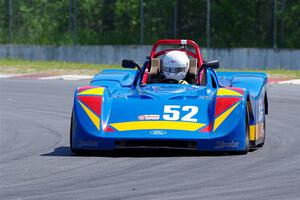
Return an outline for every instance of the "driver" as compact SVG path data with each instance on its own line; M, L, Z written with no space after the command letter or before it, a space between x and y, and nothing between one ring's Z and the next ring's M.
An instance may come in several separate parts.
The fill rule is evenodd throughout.
M161 70L163 77L163 81L166 82L176 82L176 81L181 84L187 84L189 83L183 79L185 79L189 69L189 60L188 56L184 52L176 50L172 50L174 51L170 51L167 53L165 55L161 60Z

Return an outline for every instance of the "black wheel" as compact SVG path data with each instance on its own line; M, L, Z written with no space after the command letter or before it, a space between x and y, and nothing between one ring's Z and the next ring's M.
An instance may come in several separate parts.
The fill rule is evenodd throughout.
M250 133L249 118L249 110L247 105L246 109L245 124L246 127L244 128L246 129L245 132L246 130L245 141L246 145L245 146L245 150L241 151L240 154L247 154L249 152L250 142Z
M263 125L264 135L262 143L261 143L256 146L260 148L264 146L266 135L266 126L265 117L265 113L264 116Z
M70 149L72 153L77 153L74 151L76 151L73 147L73 141L72 143L73 139L73 133L72 135L73 129L73 111L71 116L70 131Z
M70 127L70 148L71 152L75 154L79 154L83 152L82 151L77 149L74 149L73 146L73 141L72 143L73 139L73 132L72 134L73 130L73 111L72 113Z
M87 155L91 153L92 151L84 149L77 149L73 147L73 125L74 121L73 112L72 113L71 119L70 130L70 149L72 153L79 155Z

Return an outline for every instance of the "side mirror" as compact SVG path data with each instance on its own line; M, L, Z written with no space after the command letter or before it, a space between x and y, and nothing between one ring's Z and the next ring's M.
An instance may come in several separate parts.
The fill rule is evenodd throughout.
M209 61L204 63L203 66L206 68L218 69L219 67L219 61L217 60L213 60L215 61Z
M122 62L122 66L123 68L127 68L131 69L138 68L138 72L139 70L138 74L137 72L134 79L133 86L136 87L138 79L138 75L139 76L141 80L143 76L143 72L142 69L135 61L131 60L123 59Z
M140 68L138 64L132 60L123 59L122 62L122 67L124 68L128 68L132 69L136 67L139 68Z

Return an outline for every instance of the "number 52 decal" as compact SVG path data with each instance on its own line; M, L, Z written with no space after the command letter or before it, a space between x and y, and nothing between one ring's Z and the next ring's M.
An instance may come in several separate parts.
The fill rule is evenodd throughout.
M164 108L163 120L179 120L181 116L181 121L184 121L197 122L197 118L193 118L198 112L198 107L196 106L185 106L181 107L180 105L165 105ZM181 112L185 112L186 113L182 116Z

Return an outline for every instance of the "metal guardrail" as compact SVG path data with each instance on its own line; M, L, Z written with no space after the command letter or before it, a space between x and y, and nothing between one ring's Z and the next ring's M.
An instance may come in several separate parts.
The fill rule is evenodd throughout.
M45 46L23 45L0 45L0 58L18 58L32 60L57 60L77 62L88 63L115 64L121 64L121 60L125 58L133 59L141 63L143 63L145 59L150 53L152 46L120 45L87 46ZM204 60L208 60L219 59L221 68L252 69L287 69L300 70L300 49L271 49L249 48L228 48L224 49L218 48L213 49L202 48L201 50Z

